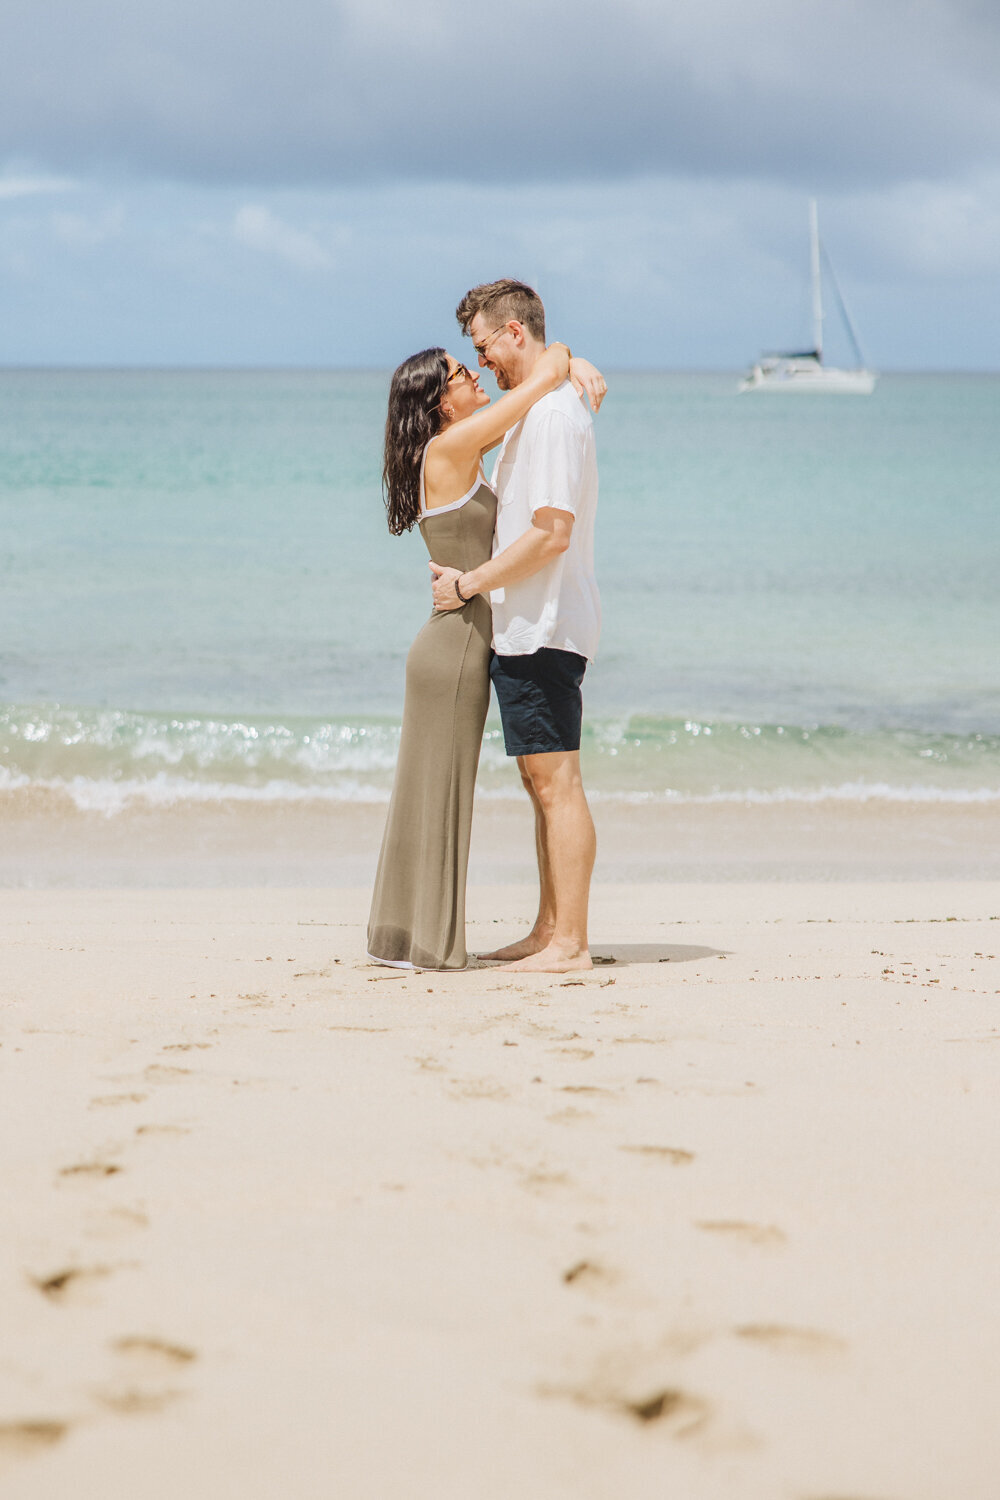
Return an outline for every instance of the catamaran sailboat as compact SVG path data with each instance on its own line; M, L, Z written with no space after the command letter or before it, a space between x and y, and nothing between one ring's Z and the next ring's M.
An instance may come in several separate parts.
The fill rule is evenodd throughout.
M739 386L740 392L816 393L871 395L877 379L876 373L866 368L857 337L829 259L819 241L817 201L810 200L811 267L814 347L806 351L762 355ZM823 321L821 259L825 263L830 282L833 287L844 323L858 362L856 368L842 369L823 364Z

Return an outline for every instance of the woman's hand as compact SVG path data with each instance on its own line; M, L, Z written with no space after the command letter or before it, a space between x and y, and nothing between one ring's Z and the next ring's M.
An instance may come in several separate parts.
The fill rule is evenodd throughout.
M600 371L589 361L580 357L572 357L569 366L569 378L578 396L586 395L595 414L599 409L607 390L607 385Z

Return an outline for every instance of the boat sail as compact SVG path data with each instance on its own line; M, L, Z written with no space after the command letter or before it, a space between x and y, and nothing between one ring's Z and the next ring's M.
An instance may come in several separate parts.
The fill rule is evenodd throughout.
M810 203L811 273L814 347L805 351L762 355L738 387L741 393L756 392L841 394L871 395L878 375L866 367L857 337L829 259L819 240L817 203L814 198ZM822 262L824 262L843 320L857 359L856 368L843 369L823 364L823 339Z

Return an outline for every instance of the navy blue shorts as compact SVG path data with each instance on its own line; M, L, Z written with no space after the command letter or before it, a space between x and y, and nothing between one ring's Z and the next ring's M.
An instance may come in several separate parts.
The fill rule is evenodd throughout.
M490 665L490 674L498 700L504 734L506 754L511 757L576 750L580 747L582 719L582 683L587 664L586 657L565 650L542 648L531 655L503 656L493 653Z

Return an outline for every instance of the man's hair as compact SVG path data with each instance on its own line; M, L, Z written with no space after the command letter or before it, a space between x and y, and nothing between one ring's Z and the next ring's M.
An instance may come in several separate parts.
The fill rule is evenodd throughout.
M502 279L491 283L478 285L467 292L456 309L456 317L464 333L468 335L472 320L478 314L498 327L511 320L519 321L533 338L545 344L545 321L544 306L536 291L524 283L511 279Z

